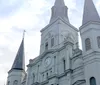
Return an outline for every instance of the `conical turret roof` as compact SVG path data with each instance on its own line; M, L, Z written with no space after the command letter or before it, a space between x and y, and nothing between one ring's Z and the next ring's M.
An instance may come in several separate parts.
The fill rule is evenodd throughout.
M12 69L21 70L25 70L25 62L24 49L24 36L23 38L21 44L17 53L16 57L12 66L11 71Z
M98 13L92 0L85 0L84 8L83 19L82 25L83 23L83 25L86 24L86 23L91 21L100 22L100 18Z

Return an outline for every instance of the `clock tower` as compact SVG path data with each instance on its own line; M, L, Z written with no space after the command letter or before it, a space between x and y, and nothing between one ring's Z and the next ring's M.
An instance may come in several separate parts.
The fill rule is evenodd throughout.
M40 55L36 58L32 60L30 60L30 62L28 66L28 76L27 85L37 85L37 83L40 84L38 83L45 85L59 85L60 82L61 84L62 85L63 85L64 82L69 85L71 84L71 80L70 79L72 70L71 69L70 59L73 58L73 50L78 49L78 32L77 28L76 28L72 25L70 23L68 16L68 7L65 5L64 0L55 0L54 6L53 6L51 10L52 12L50 21L48 25L41 30L41 38L40 51ZM35 75L34 77L32 76ZM60 81L59 79L60 77Z

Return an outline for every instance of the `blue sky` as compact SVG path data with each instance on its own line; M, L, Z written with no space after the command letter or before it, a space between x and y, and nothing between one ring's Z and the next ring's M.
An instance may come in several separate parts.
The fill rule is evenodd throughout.
M23 33L23 30L26 30L25 41L25 47L26 65L27 65L29 61L28 60L33 58L39 55L40 35L40 30L46 26L49 22L49 21L51 14L51 8L53 5L55 0L0 0L0 70L0 85L4 85L4 83L6 83L7 76L7 72L9 71L11 67L15 57L18 49L21 42L22 37ZM65 0L65 4L67 5L69 9L68 11L69 19L72 25L73 25L78 28L81 26L82 18L83 8L83 4L84 0ZM94 2L99 13L100 16L100 0L94 0Z

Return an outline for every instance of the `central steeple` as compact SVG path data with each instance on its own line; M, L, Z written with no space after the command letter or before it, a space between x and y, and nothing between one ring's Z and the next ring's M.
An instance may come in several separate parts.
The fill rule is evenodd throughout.
M52 13L51 17L50 22L51 23L57 19L59 17L63 19L64 21L69 23L68 14L67 12L68 10L67 6L65 6L64 0L56 0L54 6L52 8Z
M65 6L64 0L56 0L55 3L54 7L55 6Z

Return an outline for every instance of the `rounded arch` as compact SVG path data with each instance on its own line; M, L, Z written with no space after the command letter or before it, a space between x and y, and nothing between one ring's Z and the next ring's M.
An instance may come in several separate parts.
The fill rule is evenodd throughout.
M13 83L13 85L18 85L18 80L15 80Z
M32 78L34 84L35 79L35 75L36 74L32 73Z
M98 48L100 48L100 36L98 36L97 39Z
M91 77L90 80L90 85L96 85L96 81L95 77Z
M66 60L64 56L62 59L62 64L64 72L66 69Z
M85 41L85 47L86 51L90 50L91 48L91 42L90 38L86 38Z
M10 85L10 81L9 82L8 80L7 85Z

